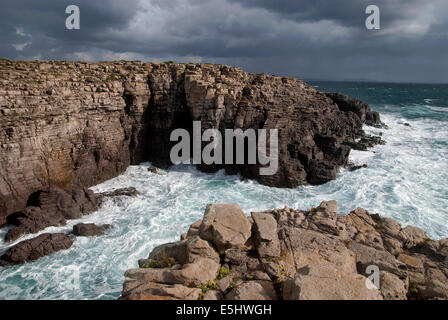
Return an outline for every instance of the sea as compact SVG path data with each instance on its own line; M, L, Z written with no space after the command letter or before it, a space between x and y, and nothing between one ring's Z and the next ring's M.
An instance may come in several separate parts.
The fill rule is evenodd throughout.
M320 90L343 93L370 104L372 109L379 112L388 129L365 127L367 133L379 135L386 141L386 145L378 145L368 151L351 151L350 162L359 165L366 164L367 168L354 171L342 169L336 180L319 186L301 186L295 189L283 189L264 186L254 181L243 180L237 175L225 175L222 171L212 174L200 172L190 165L179 165L155 174L148 171L151 163L130 166L124 174L91 188L98 193L124 187L135 187L141 194L134 198L125 197L109 198L98 211L81 219L69 221L65 227L50 227L41 232L69 232L74 224L81 223L111 224L112 228L105 235L97 237L78 237L71 248L42 258L36 261L10 267L0 267L0 299L117 299L121 293L125 270L136 267L138 259L146 257L154 247L164 243L177 241L190 224L201 218L207 203L236 203L248 214L253 211L285 207L307 209L325 200L338 200L338 212L345 215L359 206L382 216L394 218L404 226L413 225L424 229L433 240L448 237L448 85L375 83L361 82L333 82L311 81L310 85ZM26 235L12 243L5 243L3 238L9 228L2 228L0 232L0 254L16 243L37 235Z

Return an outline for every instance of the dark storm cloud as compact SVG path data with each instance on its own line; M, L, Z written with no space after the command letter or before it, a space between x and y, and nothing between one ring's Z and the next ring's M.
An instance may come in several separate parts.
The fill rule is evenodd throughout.
M262 0L231 0L229 1L239 3L246 7L255 7L262 8L279 13L282 17L298 21L318 21L324 19L335 21L343 25L357 27L364 26L365 16L362 15L368 5L375 4L383 10L382 19L383 24L389 24L401 19L408 19L411 15L413 16L426 7L430 1L414 0L400 0L396 1L386 0L330 0L308 0L284 1Z
M75 2L81 9L82 32L71 32L65 28L65 20L67 16L64 11L68 5L73 4L73 1L61 0L14 0L3 0L0 14L1 24L0 39L2 43L0 55L13 58L18 57L30 58L35 57L59 59L64 57L59 54L66 54L70 52L74 52L79 48L85 46L91 46L96 42L106 41L111 39L104 38L106 30L125 28L138 8L134 6L128 6L125 1L116 0L112 1L98 1L81 0ZM15 50L14 45L28 42L33 42L22 50ZM23 30L24 35L17 34L17 29Z
M333 0L281 0L175 0L107 1L19 0L13 1L7 0L2 2L0 40L0 56L15 59L48 59L105 60L120 59L200 61L238 65L252 72L263 72L308 78L377 80L394 81L448 82L448 64L445 59L448 52L448 3L443 0L377 0L373 1ZM367 5L375 3L381 10L381 31L367 31L364 24L367 16L364 12ZM81 12L81 30L72 31L65 29L65 7L70 4L79 5Z

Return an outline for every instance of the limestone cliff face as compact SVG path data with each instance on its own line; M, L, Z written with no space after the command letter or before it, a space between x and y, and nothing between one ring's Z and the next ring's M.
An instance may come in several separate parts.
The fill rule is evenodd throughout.
M126 62L88 63L58 62L20 62L0 60L0 226L4 223L7 215L24 208L30 195L35 192L53 186L69 189L93 185L120 174L130 164L149 160L160 166L170 166L169 153L173 143L169 141L170 132L176 128L191 129L192 120L201 120L203 130L210 128L226 129L279 128L279 170L274 176L259 176L257 166L228 166L200 167L205 170L225 168L228 173L240 172L245 177L256 179L264 184L283 187L293 187L308 183L318 184L334 179L339 167L346 164L349 152L356 139L363 136L362 123L378 124L380 118L365 104L340 95L329 95L314 89L297 79L245 73L241 69L222 65Z

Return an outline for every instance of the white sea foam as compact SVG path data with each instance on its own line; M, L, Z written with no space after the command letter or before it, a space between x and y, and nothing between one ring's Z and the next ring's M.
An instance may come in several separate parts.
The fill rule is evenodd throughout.
M441 107L435 106L428 106L430 105L426 106L428 108L434 111L443 112L448 112L448 108Z
M0 268L0 299L75 299L115 299L120 295L125 269L137 266L137 260L148 255L152 248L160 244L177 240L191 223L201 218L207 203L238 203L245 212L281 207L308 208L325 200L338 199L340 213L346 213L357 207L363 207L373 212L396 219L405 225L411 224L424 228L432 238L448 237L448 186L448 129L445 121L401 119L384 113L381 118L390 126L389 131L366 127L367 132L378 134L382 132L387 144L377 146L368 152L352 151L350 160L358 164L367 164L367 168L354 171L342 170L337 179L321 186L300 187L295 190L265 187L253 181L241 181L238 176L227 176L222 172L207 174L199 172L192 166L178 166L157 175L147 171L149 164L129 167L126 173L93 188L97 192L132 186L141 192L140 196L133 198L120 197L108 200L99 211L76 221L70 221L66 227L49 228L41 232L67 232L78 222L109 223L114 227L104 236L89 238L78 237L72 248L19 266ZM72 268L79 268L80 287L68 290L64 283L72 274ZM0 240L0 250L3 251L12 244L7 244ZM0 234L2 240L7 230L3 229ZM28 235L15 242L32 237Z

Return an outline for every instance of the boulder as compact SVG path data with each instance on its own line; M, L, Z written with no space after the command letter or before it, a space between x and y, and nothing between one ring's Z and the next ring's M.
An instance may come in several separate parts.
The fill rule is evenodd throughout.
M269 213L259 212L253 212L251 215L253 219L254 223L254 239L258 254L260 258L275 257L280 257L280 244L277 232L277 222L273 215Z
M396 256L403 252L403 244L401 241L386 234L387 235L382 235L383 239L383 245L386 250L393 255Z
M159 173L159 169L156 167L152 166L147 169L147 170L152 173L154 174L158 174Z
M231 248L227 250L223 254L222 260L229 265L231 270L238 273L244 273L250 270L256 270L261 268L260 262L258 258L254 252L250 252L243 250L239 248Z
M152 260L157 262L161 266L165 266L167 259L173 259L175 263L184 264L188 262L187 241L183 240L173 243L169 243L158 246L152 250L147 260Z
M351 237L357 242L361 243L370 247L374 247L380 250L384 250L383 240L380 233L377 230L378 224L372 215L371 216L367 210L361 208L357 208L348 214L346 221L347 226L347 230L351 233Z
M203 300L222 300L223 298L222 293L218 291L214 290L208 290L204 295Z
M387 217L385 218L381 218L377 223L377 227L382 234L389 235L390 237L398 239L400 237L401 225L395 220Z
M353 273L345 273L333 268L319 265L311 265L302 269L294 279L288 280L283 283L283 299L288 300L383 300L380 293L367 278L359 274Z
M408 291L408 283L407 279L404 281L397 276L389 272L381 271L380 274L380 291L385 300L406 300Z
M173 267L161 268L156 268L148 267L150 268L131 269L125 272L125 277L133 280L137 280L168 284L185 284L189 286L193 285L198 287L203 283L214 280L216 278L219 265L218 263L210 259L204 258L199 258L192 263L188 263L181 266L179 265L174 265Z
M216 280L216 285L218 289L222 292L223 292L227 291L228 287L229 289L233 280L234 279L230 276L227 276L223 278L217 281Z
M402 280L406 279L407 275L407 268L405 264L399 261L392 255L388 252L384 250L378 250L374 248L361 244L354 242L350 242L347 247L356 254L356 263L359 274L365 274L368 267L372 265L377 266L380 270L389 272L397 276Z
M401 230L400 235L401 236L406 248L410 248L419 244L423 243L427 238L428 240L428 234L427 236L426 232L419 228L412 226L408 226Z
M220 259L219 255L208 241L204 240L197 236L192 238L187 239L187 263L191 263L198 259L203 258L207 258L219 263Z
M274 288L272 282L268 281L247 281L249 282L244 282L234 288L225 296L226 300L277 300L277 295Z
M356 165L352 164L348 166L348 170L352 172L355 171L356 171L363 168L367 168L367 165L366 164L360 165Z
M65 225L67 219L76 219L80 218L85 214L95 211L98 207L98 200L92 191L87 189L77 189L69 191L54 187L45 190L39 191L31 195L27 203L27 208L19 212L13 214L8 217L8 223L16 226L9 230L5 237L5 241L14 241L22 235L29 233L36 233L50 226L58 226Z
M416 293L417 298L422 299L439 299L448 300L448 283L445 281L441 281L434 279L426 279L424 284L419 284L416 286L417 290L417 295Z
M413 272L423 272L424 268L423 262L419 259L416 257L411 256L404 254L400 254L399 256L398 254L397 260L403 263L407 266L407 269Z
M206 208L202 222L200 226L199 233L200 237L211 242L220 250L244 245L251 235L251 224L244 213L239 206L232 204L209 204Z
M379 145L384 145L385 141L380 138L382 137L376 136L366 135L361 138L357 141L355 142L351 141L347 142L348 141L344 142L344 144L356 150L362 151L366 151L376 145L381 144Z
M313 230L318 230L335 235L339 235L340 231L337 221L337 202L333 200L334 201L324 201L316 208L315 212L311 212L309 220L310 226Z
M199 234L199 229L202 223L202 219L198 220L192 224L190 226L187 232L186 237L187 238L188 238L200 235Z
M140 192L135 189L137 188L132 187L128 187L126 188L122 188L116 189L112 191L104 192L96 194L96 197L100 199L104 198L105 197L115 197L120 196L135 197L141 194L140 193Z
M194 288L190 288L179 284L169 285L152 282L142 281L128 279L124 286L120 300L198 300L202 289Z
M348 249L344 241L340 238L336 236L310 230L287 227L283 227L280 233L280 237L282 244L282 252L281 261L284 268L284 272L286 277L294 278L299 271L304 267L310 265L324 265L344 273L357 273L355 253Z
M36 260L42 257L53 253L54 252L70 248L73 243L73 239L68 235L61 233L57 233L53 234L49 233L44 233L34 238L20 242L7 250L0 258L0 265L4 266Z
M146 264L150 260L154 261L160 266L165 266L168 264L179 264L183 265L188 263L192 263L199 258L207 258L219 263L220 259L219 255L209 242L197 236L195 236L173 243L164 244L157 247L150 253L148 259L142 259L140 264ZM171 259L171 263L167 261Z
M367 210L361 208L357 208L348 214L346 220L347 225L353 228L354 232L353 237L358 233L376 232L376 228L375 228L377 224L373 218L372 218Z
M371 112L369 106L361 101L357 100L352 100L346 95L339 93L326 93L326 95L332 99L337 105L340 110L347 112L352 112L357 115L363 123L366 119L367 113ZM369 120L373 120L374 115L369 115Z
M80 223L73 226L73 229L72 233L76 236L87 236L85 237L92 236L97 236L102 235L111 227L109 224L105 224L100 226L98 226L93 223L83 224L85 223Z
M66 220L59 212L53 211L45 211L38 207L30 206L25 209L19 212L13 214L8 217L8 222L16 226L12 228L6 233L5 238L6 241L13 241L17 239L21 236L25 234L32 233L36 233L50 226L61 226L66 224Z

